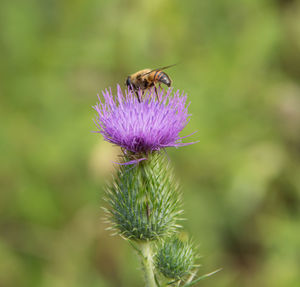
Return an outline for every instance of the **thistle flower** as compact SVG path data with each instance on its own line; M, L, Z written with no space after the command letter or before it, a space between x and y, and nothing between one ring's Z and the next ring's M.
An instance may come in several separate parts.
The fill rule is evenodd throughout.
M187 96L179 91L173 92L172 89L160 90L157 94L154 89L147 91L143 97L140 91L139 97L142 101L138 101L135 92L129 89L123 93L118 84L116 96L106 89L103 93L103 97L94 108L98 114L94 122L98 128L96 132L102 134L105 140L121 147L124 153L123 162L118 168L111 184L107 187L106 194L107 208L105 208L110 228L127 240L138 253L141 259L145 276L146 287L152 287L172 285L188 287L211 275L212 273L201 276L194 280L195 258L193 247L190 242L183 242L174 236L179 227L178 222L181 218L181 196L171 168L163 156L158 151L167 147L179 147L195 143L182 143L183 137L178 135L188 123L190 116L188 112ZM131 167L127 164L142 162ZM153 247L158 251L154 258Z
M93 107L98 114L95 120L95 123L99 130L97 132L103 135L104 139L123 148L128 152L135 155L146 155L152 152L168 147L178 147L188 145L193 143L181 143L184 137L180 137L179 134L189 121L188 106L186 103L187 96L177 91L173 93L171 88L166 91L162 90L156 95L154 89L146 92L141 103L139 103L135 93L129 89L123 93L118 84L116 97L112 96L112 91L106 89L103 93L103 101L98 95L99 103ZM157 100L157 95L160 100Z

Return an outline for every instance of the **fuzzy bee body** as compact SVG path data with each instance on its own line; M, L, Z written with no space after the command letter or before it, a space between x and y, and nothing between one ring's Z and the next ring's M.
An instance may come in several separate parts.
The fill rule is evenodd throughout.
M157 70L145 69L135 73L128 77L126 82L127 86L133 85L131 86L136 90L145 90L156 85L158 83L162 83L170 87L171 83L171 80L169 76L164 72L160 70Z
M142 93L149 88L154 87L157 95L156 84L164 84L169 87L170 87L172 82L169 76L164 72L162 70L170 67L173 66L172 64L171 66L169 66L157 69L144 69L137 72L127 77L126 84L127 86L132 88L136 93L138 99L140 102L139 94L138 96L138 91L141 89Z

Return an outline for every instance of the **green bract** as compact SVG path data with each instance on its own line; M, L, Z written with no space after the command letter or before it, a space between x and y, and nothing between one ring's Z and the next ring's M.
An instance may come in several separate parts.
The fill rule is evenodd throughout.
M111 186L107 189L107 200L110 206L107 210L109 219L112 224L112 228L116 230L121 235L126 238L133 240L146 241L159 239L174 232L178 226L177 221L182 212L177 184L174 181L170 167L163 156L156 153L148 155L148 159L135 165L123 165L119 168ZM126 156L124 162L130 160Z

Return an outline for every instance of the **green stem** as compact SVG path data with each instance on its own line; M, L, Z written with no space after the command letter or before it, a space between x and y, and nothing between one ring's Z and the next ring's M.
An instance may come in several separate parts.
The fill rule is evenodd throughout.
M151 246L150 242L144 242L139 244L142 255L142 261L144 269L145 275L146 287L157 287L154 276L154 268L152 254Z

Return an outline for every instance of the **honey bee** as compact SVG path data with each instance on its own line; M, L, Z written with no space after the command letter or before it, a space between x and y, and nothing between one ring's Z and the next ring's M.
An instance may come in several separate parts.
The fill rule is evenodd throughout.
M160 89L161 87L161 82L169 87L170 87L172 82L170 78L166 73L162 71L173 66L176 66L174 65L176 64L164 67L155 69L144 69L137 72L127 77L126 84L126 85L134 90L137 96L139 102L140 102L140 98L138 92L140 90L142 91L142 95L148 88L154 87L156 94L158 100L158 98L156 85L158 82Z

